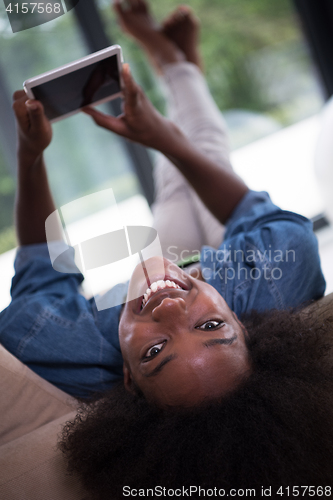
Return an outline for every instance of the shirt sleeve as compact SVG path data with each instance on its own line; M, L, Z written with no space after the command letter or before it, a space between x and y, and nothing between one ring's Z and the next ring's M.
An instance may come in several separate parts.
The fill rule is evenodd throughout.
M28 245L20 247L17 252L14 264L15 275L12 281L11 292L12 299L25 295L39 292L52 293L56 295L62 296L67 293L76 293L84 278L75 265L74 260L74 249L70 248L67 254L68 268L76 272L58 272L52 267L47 243Z
M122 379L122 366L123 362L119 344L118 329L121 305L102 311L98 311L93 299L87 300L80 292L79 288L83 278L81 273L62 273L53 269L46 244L21 247L18 251L15 263L15 274L11 287L12 302L0 315L0 342L14 355L39 375L74 397L86 397L95 392L107 390L116 382Z
M321 269L317 240L313 230L311 221L296 213L285 211L273 204L268 193L249 191L236 208L228 222L223 243L215 253L211 254L205 248L202 257L208 269L211 283L226 299L229 306L239 315L249 312L254 309L261 311L272 309L284 309L298 306L307 301L320 298L325 292L325 282Z
M312 228L311 222L306 218L293 212L285 211L273 204L269 195L267 192L258 192L250 190L243 198L234 211L226 224L225 240L233 237L239 234L246 234L258 228L263 227L268 223L276 222L285 220L289 221L293 221L297 224L302 225L306 225Z

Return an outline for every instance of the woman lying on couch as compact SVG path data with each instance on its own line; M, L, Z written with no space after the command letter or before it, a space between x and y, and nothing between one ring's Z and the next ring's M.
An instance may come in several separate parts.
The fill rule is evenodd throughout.
M93 300L87 300L77 291L83 275L59 273L52 268L45 243L44 221L55 209L47 180L43 154L53 135L40 103L28 100L22 91L14 94L14 109L18 125L18 190L16 223L20 246L12 288L12 304L0 315L0 339L4 346L43 377L75 397L87 397L93 392L107 391L98 400L84 405L76 420L66 426L61 447L93 498L123 498L123 487L150 488L159 485L168 488L250 488L271 487L287 486L301 484L328 486L332 476L333 412L331 365L326 362L331 346L327 325L301 312L299 305L322 296L326 287L320 268L317 243L309 220L274 206L266 193L251 192L230 167L223 122L210 97L200 70L195 41L198 29L189 9L182 7L160 28L156 27L143 0L131 0L125 10L118 2L115 7L123 27L144 46L163 76L169 92L172 121L160 116L131 77L128 66L124 66L124 114L116 119L92 109L86 110L100 126L164 153L156 172L157 196L154 209L155 223L166 256L170 245L180 248L195 249L221 238L214 248L202 249L200 280L184 272L165 258L163 275L156 271L155 280L144 280L136 269L129 284L143 290L139 299L111 309L98 312ZM147 261L151 274L162 266L160 258ZM232 258L219 258L226 247ZM222 223L227 226L222 244ZM244 272L237 274L241 262Z

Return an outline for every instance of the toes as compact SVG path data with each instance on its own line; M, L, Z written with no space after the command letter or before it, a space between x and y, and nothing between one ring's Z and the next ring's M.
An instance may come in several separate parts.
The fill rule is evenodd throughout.
M170 14L168 18L167 18L163 21L162 26L163 30L169 30L176 26L179 22L180 19L178 15L178 9L177 11Z
M115 10L118 15L123 15L124 11L124 5L122 1L120 0L113 0L113 1L112 5L114 10Z
M129 12L130 11L135 10L135 1L137 0L113 0L113 6L114 8L118 13L123 15Z
M127 0L128 3L130 7L134 10L136 10L138 8L138 4L139 4L138 0Z
M191 7L188 5L181 5L178 10L182 13L183 18L185 18L194 25L198 26L200 24L200 20L199 19L195 14Z
M126 17L131 15L142 14L149 15L149 10L147 5L144 0L113 0L113 7L116 12L124 21Z
M180 20L185 19L183 18L188 17L188 13L189 14L187 9L186 6L179 6L175 14L176 18Z
M193 12L189 5L180 5L178 8L178 12L182 12L185 15L189 15L189 14L193 13Z
M141 10L149 11L148 7L147 2L146 4L145 0L137 0L138 6Z
M194 14L191 8L187 5L182 5L180 6L179 6L175 14L178 21L179 22L185 21L190 22L195 18Z
M143 0L126 0L127 8L132 11L135 12L143 12L147 13L148 11L148 7L145 1Z
M185 5L181 5L183 6L180 6L165 19L162 25L164 29L171 29L188 18L192 12L190 8Z

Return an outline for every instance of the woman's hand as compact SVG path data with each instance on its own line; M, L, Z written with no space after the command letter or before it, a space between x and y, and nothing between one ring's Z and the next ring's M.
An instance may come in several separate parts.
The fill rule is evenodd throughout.
M114 117L103 113L91 107L87 107L83 109L84 113L91 115L96 124L117 134L133 141L141 143L143 145L163 151L164 150L170 135L172 135L174 126L156 110L142 90L133 79L128 64L124 64L122 74L124 85L123 93L124 97L123 106L123 114L117 117Z
M19 90L14 93L13 98L13 108L15 115L17 125L18 139L18 154L28 162L34 162L43 152L50 143L52 138L52 127L45 115L43 106L38 100L29 100L24 90Z

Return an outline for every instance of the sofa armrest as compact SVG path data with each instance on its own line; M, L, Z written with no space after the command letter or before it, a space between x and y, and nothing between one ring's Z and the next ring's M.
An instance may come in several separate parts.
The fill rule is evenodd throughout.
M317 301L316 301L312 303L303 310L304 313L310 313L311 315L315 314L317 315L324 320L330 316L333 316L333 293L330 294L325 296Z
M87 496L77 478L67 474L65 458L56 446L59 434L65 421L74 419L76 412L71 412L23 436L0 447L0 498L6 500L86 500Z
M36 374L11 354L0 344L0 446L24 435L66 414L77 407L77 401L73 398L46 381Z

